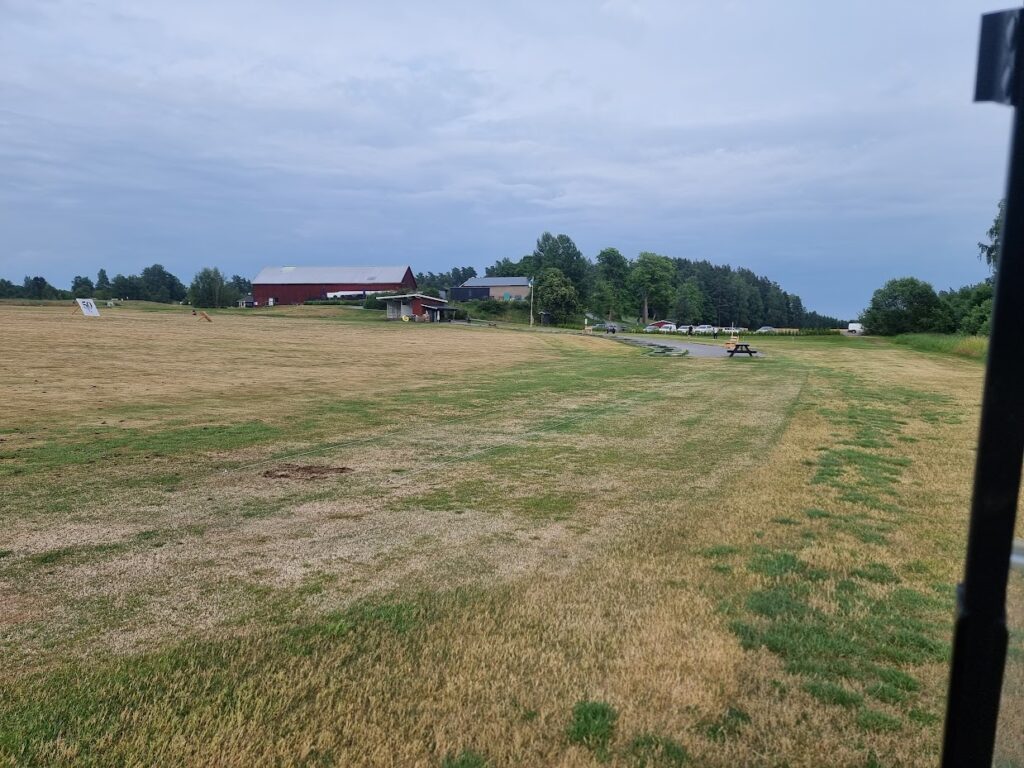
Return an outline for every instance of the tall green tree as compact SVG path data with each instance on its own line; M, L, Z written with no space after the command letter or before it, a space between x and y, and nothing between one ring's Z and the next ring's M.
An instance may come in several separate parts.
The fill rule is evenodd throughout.
M154 264L142 270L140 277L142 289L140 298L144 300L164 303L181 301L186 297L187 293L185 286L177 277L170 273L161 264Z
M698 325L702 323L705 315L705 298L695 277L691 277L682 283L677 292L675 306L675 317L677 323L687 325Z
M642 252L632 266L628 280L629 288L640 309L642 322L646 325L652 316L651 311L659 312L663 318L668 313L674 298L673 280L675 275L674 265L669 258L650 252Z
M989 333L993 299L993 284L990 279L974 285L964 286L957 290L941 291L938 295L946 315L947 330L970 335L985 335Z
M95 287L96 290L109 291L111 287L109 279L106 270L101 267L98 272Z
M75 298L89 298L93 296L95 288L91 279L85 276L74 276L71 287L71 292Z
M592 293L590 305L595 312L607 320L611 320L621 312L618 294L610 282L599 276Z
M912 277L889 280L883 287L875 291L869 306L860 318L869 333L881 335L891 335L942 330L944 316L939 298L931 284Z
M231 278L229 282L240 296L243 296L252 292L252 285L250 280L235 273Z
M48 282L43 276L36 276L32 277L26 276L24 279L22 289L22 297L30 299L49 300L62 298L67 293L61 291L48 283Z
M1005 215L1005 198L998 203L998 211L992 225L987 232L988 243L978 243L979 258L983 259L993 272L997 270L1001 249L1001 237Z
M578 293L572 283L559 269L552 267L542 270L535 280L533 289L535 301L540 310L548 312L555 323L565 323L580 313L581 307Z
M189 298L194 307L221 307L232 306L238 301L239 295L237 289L226 280L218 268L205 268L196 274L189 289Z
M119 273L111 281L111 293L117 298L131 300L145 300L147 295L145 287L140 276L136 275L130 275L126 276Z
M547 268L557 268L571 282L581 300L586 301L592 289L593 275L593 266L577 247L570 237L564 234L554 235L545 231L538 240L531 258L531 264L534 271L530 274L538 274Z
M536 275L532 255L523 256L519 261L514 261L506 257L499 260L493 265L486 268L484 273L488 277L506 277L521 276L530 277Z
M596 272L595 295L601 295L601 306L594 302L594 307L610 320L614 316L621 316L628 299L628 281L630 265L625 256L615 248L604 248L597 256Z

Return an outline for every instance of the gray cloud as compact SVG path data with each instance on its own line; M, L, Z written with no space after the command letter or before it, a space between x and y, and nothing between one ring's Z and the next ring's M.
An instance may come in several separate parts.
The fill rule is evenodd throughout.
M186 278L207 263L250 274L266 263L408 261L429 270L523 254L543 228L569 233L591 255L606 245L735 263L769 275L822 311L852 316L887 277L913 272L946 287L984 275L972 253L1001 193L1008 111L970 104L979 3L760 4L722 1L486 4L462 2L368 4L221 2L50 2L7 0L0 8L0 225L5 235L0 274L15 280L29 271L66 284L75 273L133 271L158 260Z

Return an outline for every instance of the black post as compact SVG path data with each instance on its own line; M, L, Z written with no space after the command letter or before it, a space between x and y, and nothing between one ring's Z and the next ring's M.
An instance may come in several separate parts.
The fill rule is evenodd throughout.
M983 27L978 90L980 100L1002 100L1015 106L1006 192L1006 203L995 289L993 314L984 386L964 579L958 591L958 611L955 626L942 762L943 768L981 768L992 763L1007 645L1005 604L1012 543L1024 455L1024 117L1021 112L1024 83L1021 47L1017 45L1019 12L1013 10L1011 24L1001 27L1001 45ZM985 62L1000 61L1005 99L989 98L982 82Z

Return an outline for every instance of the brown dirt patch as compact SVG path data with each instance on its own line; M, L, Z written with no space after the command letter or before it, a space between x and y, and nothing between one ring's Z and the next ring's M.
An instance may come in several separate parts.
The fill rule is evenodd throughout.
M273 479L292 479L313 480L355 472L352 468L343 466L308 465L296 464L283 464L260 473L263 477Z

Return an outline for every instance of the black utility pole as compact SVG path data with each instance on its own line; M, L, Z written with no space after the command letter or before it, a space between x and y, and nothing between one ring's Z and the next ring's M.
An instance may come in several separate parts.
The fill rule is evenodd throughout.
M1006 204L996 280L992 323L984 387L964 579L959 588L942 761L943 768L984 768L992 763L1007 645L1006 598L1012 543L1024 455L1024 115L1024 53L1021 9L983 15L975 100L1009 104L1015 109L1006 190Z

